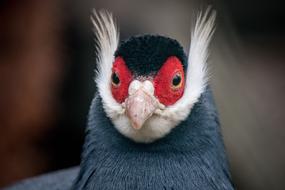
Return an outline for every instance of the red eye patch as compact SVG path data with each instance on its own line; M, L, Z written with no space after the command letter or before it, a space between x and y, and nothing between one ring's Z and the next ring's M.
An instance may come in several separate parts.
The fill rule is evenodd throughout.
M183 67L179 59L174 56L170 56L166 61L160 69L156 75L153 80L155 91L155 95L163 105L168 106L174 104L177 100L181 98L184 92L185 81ZM116 101L120 103L124 102L128 95L128 91L129 85L133 79L132 73L131 72L126 65L122 57L117 57L113 64L111 80L111 91L113 96Z
M125 63L125 62L122 57L117 57L114 62L113 64L111 80L111 90L112 94L116 101L120 103L124 102L128 95L128 89L129 85L132 80L132 75Z
M153 82L154 83L155 91L155 96L159 99L160 103L161 103L167 106L174 104L177 100L181 98L184 92L185 81L183 67L180 61L177 57L173 56L172 56L170 57L169 57L161 68L156 75Z

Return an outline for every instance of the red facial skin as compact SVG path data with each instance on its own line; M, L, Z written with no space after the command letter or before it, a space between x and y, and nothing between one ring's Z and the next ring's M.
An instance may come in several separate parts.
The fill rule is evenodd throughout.
M172 56L170 57L169 57L156 75L153 82L154 84L155 91L155 95L159 100L159 102L166 106L169 106L173 104L179 99L181 98L184 92L185 80L184 76L183 67L180 61L177 57L173 56ZM173 86L172 82L173 78L178 73L181 77L181 82L177 87Z
M154 94L156 98L158 98L159 102L167 106L174 104L177 100L181 98L184 92L185 81L184 76L183 67L179 59L174 56L169 57L153 79L153 83L155 90ZM122 57L117 57L113 64L112 73L116 73L120 81L118 85L111 83L111 91L114 98L118 103L123 103L128 96L128 89L130 84L133 79L132 74L127 67ZM181 83L177 86L173 86L172 81L176 74L179 74L181 77Z
M124 102L128 95L128 88L130 83L133 79L132 75L128 68L127 67L123 58L119 57L117 57L114 62L113 64L112 73L114 73L115 72L120 80L119 84L117 85L116 85L113 83L111 83L111 90L112 94L116 101L120 103Z

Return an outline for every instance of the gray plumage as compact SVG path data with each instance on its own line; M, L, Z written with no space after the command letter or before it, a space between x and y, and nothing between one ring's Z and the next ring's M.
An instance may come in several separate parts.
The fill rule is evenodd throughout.
M79 190L83 189L87 190L92 189L122 190L124 189L131 190L135 189L140 190L151 190L170 189L174 190L207 189L233 189L223 143L222 141L217 113L215 108L210 90L206 90L202 95L199 101L194 107L189 117L165 137L150 144L145 144L135 143L122 135L115 129L103 110L100 98L95 98L90 109L89 119L80 172L73 189Z

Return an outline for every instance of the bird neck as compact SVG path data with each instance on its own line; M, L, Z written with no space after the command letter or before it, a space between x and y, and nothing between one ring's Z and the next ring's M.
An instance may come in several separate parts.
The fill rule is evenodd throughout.
M213 102L212 96L210 90L206 90L202 95L198 103L194 107L188 117L171 131L168 135L152 143L144 144L146 143L137 143L125 137L116 130L111 121L106 115L103 108L101 98L98 96L95 97L92 103L89 115L89 121L86 132L86 143L101 149L112 151L195 151L201 149L206 146L216 145L217 143L223 145L220 133L220 129L216 111Z

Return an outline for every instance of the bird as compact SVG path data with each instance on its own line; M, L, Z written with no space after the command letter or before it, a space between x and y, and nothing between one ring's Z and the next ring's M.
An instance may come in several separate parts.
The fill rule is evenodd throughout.
M111 13L104 11L94 11L91 18L95 32L97 56L97 67L95 80L98 91L91 103L86 130L80 166L77 168L43 176L24 183L26 189L36 186L41 189L104 190L191 190L199 189L212 190L230 190L234 189L220 126L218 115L208 81L207 61L209 54L209 44L214 33L216 12L209 8L203 13L199 13L191 34L191 41L188 56L177 40L165 36L148 34L135 36L120 42L118 28ZM23 188L23 183L13 188L17 190Z
M208 56L208 46L214 31L215 13L207 9L206 13L198 15L197 21L192 36L188 59L180 43L168 37L150 34L134 36L124 41L119 44L117 27L109 12L94 12L92 19L98 41L97 50L99 54L97 58L98 66L96 81L98 93L91 104L85 142L82 155L81 168L72 189L86 189L131 190L135 189L142 190L154 190L167 189L172 190L209 189L233 189L229 169L219 125L218 117L213 102L211 91L207 84L208 77L206 64Z

